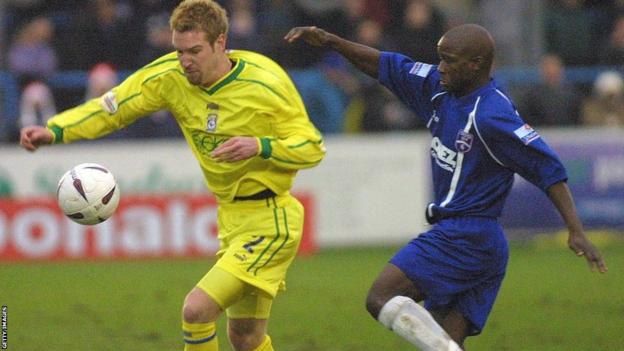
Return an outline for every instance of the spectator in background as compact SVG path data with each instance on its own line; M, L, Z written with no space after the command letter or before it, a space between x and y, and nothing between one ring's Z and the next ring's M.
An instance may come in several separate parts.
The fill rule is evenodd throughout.
M289 72L294 69L301 69L306 70L319 65L324 56L326 50L311 50L302 44L286 45L282 39L284 35L294 25L301 23L318 23L326 28L331 28L340 33L349 32L353 24L345 14L343 1L327 0L268 0L258 2L258 25L262 40L262 44L266 46L262 51L286 68ZM285 27L288 23L292 26ZM305 51L305 55L300 54Z
M476 10L480 20L484 27L492 33L496 42L496 66L506 66L534 64L538 61L541 50L543 32L540 21L527 21L527 18L537 18L540 13L542 0L478 0Z
M85 101L102 96L104 94L114 87L118 82L118 77L117 73L112 66L106 63L101 63L94 66L89 72L86 92L85 97Z
M4 92L0 88L0 143L4 143L10 141L9 138L10 129L16 127L13 122L13 121L8 118L5 113L4 106Z
M408 0L405 5L403 16L400 20L400 24L391 30L396 46L397 50L417 61L428 63L438 63L437 46L437 42L444 32L446 25L445 19L441 12L431 3L431 0Z
M174 51L171 41L171 32L168 23L168 12L163 12L161 13L153 14L148 17L145 24L146 37L144 41L144 45L141 51L141 57L139 65L145 65L152 61L154 57L160 57L170 52Z
M349 38L354 38L356 34L356 24L364 20L370 19L366 12L366 0L344 0L343 3L342 10L344 14L344 18L347 23L354 24L345 28L345 36Z
M51 43L54 35L54 29L50 20L45 17L38 17L26 23L18 30L8 52L8 70L16 76L21 95L20 110L15 116L7 116L2 122L2 128L4 136L8 141L13 141L17 137L19 127L24 125L45 123L51 110L55 109L53 103L47 103L52 97L47 86L43 82L57 71L58 65L57 53Z
M290 28L284 28L289 23L305 23L318 22L326 24L331 28L339 28L343 31L349 30L350 25L347 19L344 15L342 3L328 0L319 1L315 0L302 0L288 1L272 0L265 3L261 8L262 13L269 16L261 21L260 30L264 38L263 43L270 45L268 53L278 62L284 65L298 89L305 104L311 120L318 129L324 134L343 133L344 117L346 105L345 93L333 78L340 76L343 69L342 64L323 50L311 50L303 44L295 45L288 45L281 39ZM280 20L279 16L287 16Z
M406 130L413 129L417 122L414 114L408 109L392 94L375 80L359 72L353 72L352 75L358 78L358 90L352 101L350 112L347 116L347 125L351 125L356 124L351 121L359 121L357 131L368 132L381 132L397 130ZM375 22L371 20L366 20L359 23L356 29L355 41L367 46L387 49L391 44L388 43L383 35L382 28ZM359 115L355 114L357 110Z
M26 86L22 92L20 104L20 114L18 123L20 128L35 125L45 126L49 118L50 118L56 114L56 108L51 90L46 84L40 81L33 81Z
M609 36L608 40L602 50L601 55L601 63L605 65L614 65L624 66L624 15L619 16L614 23L612 31Z
M340 85L337 84L338 79L346 69L346 65L344 64L333 55L329 55L324 56L319 64L313 67L305 69L294 69L289 72L302 97L309 115L310 119L319 131L324 134L333 134L343 132L344 122L344 115L347 104L347 98Z
M288 47L283 44L282 36L298 21L296 8L290 0L268 0L259 2L257 15L258 21L258 32L263 45L261 52L272 58L279 63L289 68L291 62L289 58L291 54Z
M608 71L600 74L595 81L594 86L593 95L588 98L584 101L582 112L582 121L585 125L598 126L624 126L624 82L622 77L617 71Z
M17 34L9 50L8 66L10 71L18 76L23 85L27 84L29 81L43 79L50 77L58 69L58 60L56 52L54 48L51 44L54 34L54 29L50 19L43 17L39 17L27 23Z
M355 38L356 24L364 20L370 20L374 22L383 29L387 27L391 19L390 14L391 8L389 4L389 0L342 0L342 10L344 14L345 22L350 24L343 29L346 37Z
M566 65L587 65L596 62L595 48L596 39L593 34L595 29L593 13L584 8L584 0L554 0L545 10L545 16L544 23L546 52L558 54Z
M6 14L5 16L6 10L6 4L0 1L0 71L5 69L4 63L5 59L6 47L5 41L6 42Z
M257 20L255 16L256 10L255 3L251 0L232 0L229 7L227 9L229 13L230 23L230 31L228 35L228 46L232 49L242 49L255 51L259 51L263 43L259 38Z
M131 2L134 6L134 8L136 13L143 18L147 18L155 14L170 13L180 2L180 0L135 0Z
M132 3L133 18L142 20L143 24L141 31L143 37L140 40L140 48L138 59L136 62L138 68L151 62L154 57L159 57L174 51L171 41L171 34L168 21L170 12L180 3L180 0L133 0ZM140 23L135 23L134 28L138 27Z
M521 114L526 122L532 125L555 126L562 126L573 125L577 123L579 118L579 94L574 86L566 82L565 77L565 70L562 60L556 54L547 54L542 57L539 64L540 74L540 82L535 86L530 87L519 105Z
M613 0L611 4L612 6L612 8L610 10L615 17L624 16L624 0Z
M98 63L89 70L87 78L87 86L85 90L84 102L100 97L109 91L118 84L118 73L113 67L113 66L107 63ZM116 131L105 137L107 139L120 139L133 137L131 131L134 125L131 125L124 129Z
M133 16L133 7L121 0L93 0L88 3L85 14L78 14L76 28L71 34L70 42L65 44L63 50L67 60L73 63L74 67L80 69L89 69L101 62L107 62L113 65L118 70L134 69L140 66L140 52L143 40L142 22L136 20Z

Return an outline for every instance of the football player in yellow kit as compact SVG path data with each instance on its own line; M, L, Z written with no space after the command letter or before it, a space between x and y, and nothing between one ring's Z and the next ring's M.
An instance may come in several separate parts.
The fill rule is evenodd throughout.
M322 137L310 121L302 101L292 81L280 66L267 57L248 51L226 50L228 23L225 10L212 0L184 0L174 11L170 19L173 46L177 51L159 58L134 73L118 86L102 96L56 115L46 125L22 128L20 144L31 152L43 145L65 143L83 139L94 139L127 126L139 118L162 109L170 110L200 165L208 187L218 199L218 235L221 244L217 262L187 295L182 310L185 350L218 350L215 322L224 310L227 314L229 340L236 351L263 351L274 350L266 329L273 298L283 286L287 269L295 256L301 239L304 214L303 207L289 192L298 170L317 166L324 156L325 150Z

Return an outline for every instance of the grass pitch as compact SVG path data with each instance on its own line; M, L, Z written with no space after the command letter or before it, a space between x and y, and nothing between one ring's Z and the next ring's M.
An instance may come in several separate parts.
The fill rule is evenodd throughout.
M146 260L118 262L83 262L0 264L0 304L8 307L8 350L32 351L79 350L129 350L182 350L179 308L186 293L212 264L212 260L179 260L168 261ZM590 272L585 263L559 244L537 243L512 246L508 274L483 335L467 339L468 350L533 350L548 351L623 350L624 341L624 242L605 242L601 247L610 270L605 276ZM288 290L276 299L269 328L276 349L280 351L350 351L416 350L411 346L370 318L364 310L365 295L372 281L395 249L391 248L326 250L311 257L302 257L295 261L288 275ZM218 328L222 350L230 350L222 322Z

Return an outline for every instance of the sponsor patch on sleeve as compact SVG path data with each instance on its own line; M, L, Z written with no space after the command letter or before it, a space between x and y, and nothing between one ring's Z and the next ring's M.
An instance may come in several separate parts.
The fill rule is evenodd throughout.
M432 67L432 65L419 62L416 62L412 68L409 72L411 74L426 78Z
M109 91L102 96L100 100L100 104L105 111L110 114L113 114L117 112L118 108L118 106L116 98L115 93L111 91Z
M514 133L517 137L521 139L522 142L526 145L539 138L540 138L539 134L529 125L528 124L524 124L523 126L515 130Z

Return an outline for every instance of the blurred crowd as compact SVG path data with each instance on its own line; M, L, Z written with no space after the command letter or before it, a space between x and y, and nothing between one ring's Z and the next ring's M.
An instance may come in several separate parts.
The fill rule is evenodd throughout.
M253 50L267 54L286 68L300 91L315 125L325 134L416 130L424 127L423 123L391 94L372 79L357 72L341 56L300 43L288 46L282 38L292 26L316 25L349 39L384 50L400 51L418 61L437 63L436 42L449 27L466 22L480 23L492 32L497 42L496 70L517 67L535 67L538 78L514 81L507 87L524 119L530 124L553 126L593 125L624 126L624 0L334 0L222 0L230 16L229 48ZM55 113L106 92L129 73L172 50L167 18L179 0L3 0L0 5L0 141L15 142L20 126L43 123ZM110 138L129 138L178 137L181 133L167 112L159 112L115 134ZM571 79L565 72L577 67L596 67L590 82ZM6 105L11 81L17 90L18 104L14 114Z

